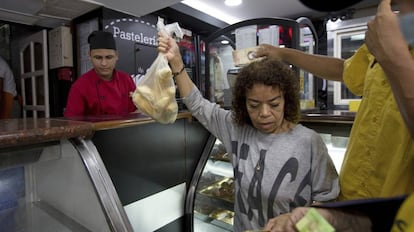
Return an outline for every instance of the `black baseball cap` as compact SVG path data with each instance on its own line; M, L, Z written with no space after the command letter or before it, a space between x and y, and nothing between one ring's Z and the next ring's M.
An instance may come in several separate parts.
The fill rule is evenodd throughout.
M310 8L317 11L332 12L333 12L345 9L353 5L362 1L363 0L347 0L337 1L317 0L300 0L301 3Z

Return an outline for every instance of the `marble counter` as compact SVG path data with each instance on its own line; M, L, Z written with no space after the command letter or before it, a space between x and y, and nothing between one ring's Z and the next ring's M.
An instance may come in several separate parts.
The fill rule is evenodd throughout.
M6 119L0 120L0 148L12 147L35 144L77 137L92 137L94 130L92 123L74 121L63 119L48 119L44 118L36 119L30 118L28 119Z
M108 129L125 127L156 122L148 116L137 113L124 116L105 116L85 117L63 118L53 118L49 119L41 118L34 120L33 118L25 119L10 119L0 120L0 148L10 147L22 145L26 145L59 140L76 137L92 137L95 131ZM191 121L192 115L188 112L180 112L177 117L177 119L187 118Z
M95 131L124 127L156 122L148 116L137 113L124 116L106 116L88 117L66 118L54 118L50 119L40 118L36 120L32 119L12 119L0 120L0 148L11 147L15 146L26 145L71 138L76 137L92 137ZM313 110L311 111L302 111L300 122L339 123L352 124L355 117L355 112L332 110ZM177 119L187 118L192 121L192 116L190 112L185 111L178 114Z

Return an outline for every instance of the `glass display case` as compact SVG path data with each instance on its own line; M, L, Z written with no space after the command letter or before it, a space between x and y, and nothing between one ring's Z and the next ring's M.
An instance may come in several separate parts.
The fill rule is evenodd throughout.
M18 232L29 231L33 232L98 231L104 232L109 231L132 231L131 227L97 151L91 142L83 139L72 139L45 143L0 149L0 231L13 231Z
M233 169L229 159L229 155L220 141L211 136L211 141L213 141L213 146L205 160L201 160L200 164L204 164L199 171L201 175L198 176L199 179L195 187L193 207L192 214L194 218L192 219L193 231L210 231L214 232L225 231L232 231L233 225L233 218L234 214L233 210L234 200Z
M212 101L217 102L225 108L229 108L231 104L231 94L234 83L238 73L241 68L255 59L250 55L258 45L266 43L271 45L298 49L310 53L314 53L317 49L318 44L315 30L310 20L306 18L300 18L296 20L281 18L258 18L244 21L231 25L217 31L209 36L205 41L205 66L206 90L205 97ZM314 78L311 74L292 66L297 72L301 85L301 103L302 109L314 108L317 90Z

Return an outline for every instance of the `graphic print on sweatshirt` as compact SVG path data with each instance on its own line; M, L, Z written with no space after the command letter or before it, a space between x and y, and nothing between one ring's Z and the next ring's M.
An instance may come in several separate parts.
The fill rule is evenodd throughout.
M236 202L241 214L245 214L249 221L252 221L256 212L259 225L263 227L267 223L268 219L272 218L282 213L290 212L294 207L302 206L308 203L310 199L311 175L310 169L302 175L298 175L300 169L297 157L289 157L286 161L280 160L282 163L276 164L281 168L274 168L272 172L268 171L273 168L265 165L272 165L265 162L268 151L264 149L260 150L258 160L252 164L255 169L251 169L252 173L244 173L240 168L240 164L244 162L251 162L249 156L249 145L243 143L240 147L239 154L233 154L233 160L237 160L234 169L234 174L236 183L240 190L243 182L244 186L248 186L248 190L237 191ZM271 175L272 182L268 183L264 183L264 174L267 167L266 175ZM237 151L238 143L233 141L233 151ZM286 194L286 190L281 192L281 187L285 188L289 188L289 195L280 195ZM247 194L247 199L241 196ZM269 176L265 178L269 181ZM275 153L270 155L276 155Z

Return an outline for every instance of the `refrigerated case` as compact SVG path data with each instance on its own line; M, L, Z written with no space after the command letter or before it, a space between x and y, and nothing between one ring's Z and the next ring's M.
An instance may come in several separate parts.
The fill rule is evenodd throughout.
M220 140L211 135L201 156L189 188L189 192L187 193L186 206L187 223L191 232L218 232L233 231L234 203L233 168L229 158L230 154L226 150ZM348 141L349 136L355 115L355 113L346 111L314 111L316 112L303 114L300 123L305 126L314 130L320 134L328 149L328 152L338 172L340 171Z
M126 116L82 117L83 122L64 119L54 119L0 120L0 231L63 232L70 231L153 232L181 232L186 230L187 226L184 213L185 197L202 152L208 140L210 133L187 112L180 112L175 123L166 125L158 123L147 116L140 114L133 114Z
M220 140L216 139L212 134L209 139L201 156L187 194L185 212L187 216L188 231L201 232L208 232L233 231L234 202L233 169L229 159L229 155Z
M90 140L93 130L91 124L79 122L50 119L22 120L2 120L0 128L0 231L14 231L18 232L29 231L33 232L98 231L132 231L131 226L97 150Z
M260 18L247 20L228 26L213 33L205 41L205 66L206 90L205 97L212 101L217 102L225 108L229 108L231 104L231 94L233 85L237 74L244 65L251 61L242 62L239 58L248 53L257 46L263 43L270 44L276 46L292 48L304 51L304 52L313 53L318 50L318 41L314 27L309 19L303 17L296 20L281 18ZM296 71L301 85L301 105L302 109L311 109L318 105L316 101L317 88L316 79L313 75L297 68L293 67Z

